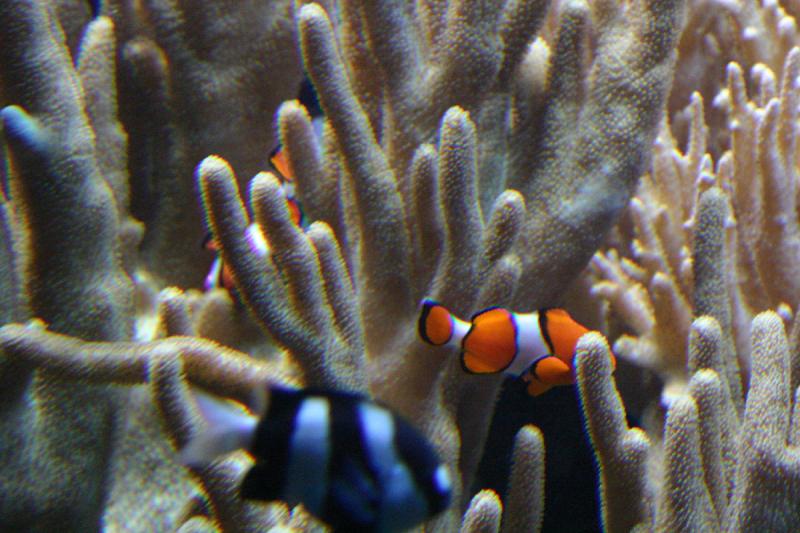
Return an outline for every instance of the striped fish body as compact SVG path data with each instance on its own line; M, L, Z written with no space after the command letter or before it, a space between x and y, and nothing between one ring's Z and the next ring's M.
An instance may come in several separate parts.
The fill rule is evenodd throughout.
M589 330L577 322L563 309L550 308L528 313L516 313L500 307L487 308L475 314L469 322L460 319L433 300L425 299L422 303L418 328L420 337L429 344L440 346L455 346L459 348L462 367L466 372L476 374L490 374L503 373L526 380L529 395L537 396L556 386L575 383L573 360L578 339Z
M248 499L282 500L291 505L302 503L308 511L341 532L376 532L387 533L405 531L446 508L449 503L451 488L448 472L424 437L407 422L384 407L352 394L324 391L282 389L272 387L268 411L256 428L250 451L256 463L245 477L241 487L241 496Z

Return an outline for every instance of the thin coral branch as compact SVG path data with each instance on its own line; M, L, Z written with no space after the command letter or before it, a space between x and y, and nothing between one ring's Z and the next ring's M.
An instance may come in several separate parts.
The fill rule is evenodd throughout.
M544 453L544 438L540 430L534 426L528 425L518 431L515 441L509 485L509 494L505 507L502 528L503 532L527 531L534 533L540 530L544 514Z
M646 482L645 461L650 445L648 437L638 428L629 429L625 417L625 410L611 375L612 369L609 348L605 339L597 333L589 333L581 338L577 346L575 363L577 380L586 423L600 468L600 493L603 527L609 532L626 531L641 523L649 524L652 519L652 498Z
M675 400L668 410L665 431L665 476L655 527L659 531L719 531L719 524L705 482L700 452L700 440L698 428L698 410L692 398L683 396Z
M464 518L460 529L460 533L498 533L500 529L502 510L502 504L497 494L490 490L483 490L473 497L464 515Z
M65 378L87 380L98 383L112 383L129 384L142 383L147 380L148 361L153 351L183 354L186 375L190 381L213 392L247 399L252 389L274 379L282 382L281 376L289 377L274 364L257 361L244 354L204 339L187 337L172 337L147 343L123 342L88 342L72 337L45 331L39 327L10 324L0 328L0 347L7 358L58 373Z

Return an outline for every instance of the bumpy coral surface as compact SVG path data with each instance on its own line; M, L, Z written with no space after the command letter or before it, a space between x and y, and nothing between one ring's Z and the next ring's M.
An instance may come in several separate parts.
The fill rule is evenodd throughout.
M566 303L609 334L622 371L652 373L663 386L629 399L617 393L607 340L595 331L579 341L576 374L586 427L600 467L601 524L609 531L753 530L790 531L800 529L800 416L797 405L800 358L797 191L798 51L795 2L644 0L625 1L465 0L304 2L6 0L0 4L0 95L3 155L0 179L0 530L317 531L325 527L299 507L241 500L237 486L253 459L238 451L201 470L182 467L176 452L204 427L191 393L193 386L252 405L253 390L269 383L351 390L376 398L401 413L425 434L454 473L457 494L450 509L423 526L425 531L537 531L544 522L546 434L527 424L515 434L507 495L473 488L501 378L465 375L453 354L431 349L417 338L418 301L432 296L463 316L492 304L524 311ZM310 226L295 226L268 156L280 141ZM200 290L212 257L199 245L211 230L236 289ZM295 97L305 75L315 86L324 117L321 129ZM627 427L625 404L632 401L647 411L645 429ZM253 251L246 228L255 223L269 245L267 256Z

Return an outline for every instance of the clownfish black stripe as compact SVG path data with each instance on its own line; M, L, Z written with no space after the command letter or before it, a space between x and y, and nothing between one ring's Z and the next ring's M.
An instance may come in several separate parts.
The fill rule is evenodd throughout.
M550 353L554 353L554 347L553 342L550 336L547 321L547 308L544 308L539 311L538 316L540 333L543 339L547 345Z

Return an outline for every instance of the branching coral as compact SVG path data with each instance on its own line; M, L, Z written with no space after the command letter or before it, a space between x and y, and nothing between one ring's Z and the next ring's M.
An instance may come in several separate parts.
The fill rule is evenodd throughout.
M728 118L725 126L707 120L701 95L692 96L688 145L683 154L665 127L657 144L651 175L645 177L630 209L633 239L627 245L624 231L616 236L618 249L596 257L593 268L603 279L593 290L607 299L637 336L624 336L615 342L616 353L642 366L658 370L673 385L660 403L667 410L662 444L656 436L650 455L651 474L642 473L657 501L651 509L653 520L642 527L660 530L747 531L762 527L780 532L797 529L797 445L792 424L796 422L797 355L797 315L796 264L798 227L796 169L798 49L786 47L780 79L763 63L751 68L752 100L741 67L735 62L726 67L723 90L713 99L714 112L723 111ZM596 361L584 357L577 368L589 430L608 419L597 414L603 401L588 393L595 378L588 371ZM616 477L622 468L609 467L608 453L596 445L603 479ZM603 493L606 525L618 529L612 519L617 500L612 493ZM779 33L796 45L793 19L784 18ZM762 9L784 17L780 8L773 4ZM755 40L759 32L752 30L741 37ZM641 513L629 512L629 521L640 520ZM709 152L721 149L716 165ZM769 307L779 312L756 313ZM730 9L745 9L746 1ZM791 323L789 339L783 329Z
M251 389L270 381L362 391L390 404L423 430L457 476L458 504L428 525L431 530L454 531L481 452L499 380L466 377L455 361L433 352L416 339L417 300L429 294L463 315L490 304L508 304L521 311L552 304L581 270L618 217L645 167L671 79L674 47L682 21L683 1L566 3L554 42L534 41L549 7L549 2L461 2L311 4L210 2L110 2L86 31L74 62L51 3L23 0L3 4L0 61L4 134L10 155L4 229L7 272L3 288L14 308L8 320L42 319L46 324L8 325L1 330L3 382L19 381L3 393L3 479L0 523L10 527L127 528L141 530L280 527L317 528L302 509L240 501L235 484L250 463L244 454L233 454L205 470L190 473L176 463L175 452L199 428L188 387L197 386L247 402ZM506 514L496 494L481 491L467 510L462 527L468 531L539 526L542 510L542 437L528 427L519 434ZM305 232L291 223L280 186L268 172L258 173L241 196L248 178L264 168L273 140L268 118L300 78L299 52L326 114L320 140L299 104L286 102L278 111L278 130L303 202L314 222ZM198 244L205 230L197 215L196 192L200 192L208 223L235 278L241 307L220 291L198 294L203 263ZM252 253L245 232L254 221L271 248L266 257ZM260 359L192 335L227 339Z
M798 305L795 260L800 228L797 221L796 194L797 77L800 66L800 52L796 48L787 53L780 90L776 87L775 76L763 65L753 71L762 81L755 99L749 102L741 69L735 62L727 68L727 87L715 100L715 106L727 109L730 149L721 155L716 166L707 151L703 99L695 93L691 107L692 124L687 153L681 154L669 132L663 131L657 148L651 175L645 178L631 208L635 237L624 258L614 251L596 257L593 264L602 279L593 290L611 303L638 337L622 337L615 345L621 355L637 359L640 364L661 370L668 379L683 380L688 326L692 316L711 315L717 319L745 371L749 360L749 322L759 310L778 308L787 319ZM727 380L737 390L741 379L733 379L737 370L733 366ZM692 188L694 201L680 190ZM709 188L718 192L703 202ZM715 217L716 221L700 221L701 216ZM742 394L733 390L735 400Z
M610 374L608 346L597 336L584 336L578 350L577 371L587 423L596 447L602 475L603 522L608 531L627 531L635 524L659 531L747 531L764 526L773 531L792 531L800 521L797 511L797 485L800 475L795 426L799 404L793 403L789 380L789 349L781 318L775 312L764 312L753 320L752 333L753 375L741 424L723 377L726 351L722 343L698 345L692 358L697 369L690 380L689 393L676 398L669 407L665 424L664 451L659 467L664 473L660 484L647 477L641 455L624 457L626 438L642 433L635 429L626 429L624 409L618 399ZM640 499L645 508L630 508L626 490L607 490L615 480L625 480L624 486L656 495L655 500ZM700 318L694 323L697 330L720 329L712 318ZM642 435L637 449L646 452L648 439ZM603 444L605 434L615 435L610 447Z
M265 3L202 1L183 3L158 0L139 2L114 0L104 3L103 12L114 20L118 35L119 115L130 137L128 156L130 162L131 212L145 224L145 234L139 250L140 264L161 283L197 287L207 261L197 243L206 231L198 222L201 212L195 199L198 191L192 178L194 166L210 152L222 155L249 177L265 166L275 143L274 130L268 126L279 103L294 96L303 74L298 55L293 2L286 0Z

